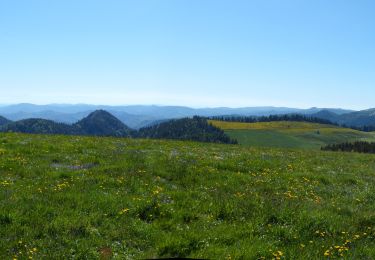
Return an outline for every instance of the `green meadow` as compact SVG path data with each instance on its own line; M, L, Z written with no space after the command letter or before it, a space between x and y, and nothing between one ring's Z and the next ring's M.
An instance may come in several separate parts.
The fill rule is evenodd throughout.
M340 143L358 141L375 141L375 133L369 133L331 125L303 122L290 122L288 121L272 122L244 123L219 121L209 120L212 124L224 130L230 137L238 140L239 144L248 146L265 147L295 148L314 149L319 149L323 146L334 143Z
M375 156L366 154L322 152L317 150L265 148L177 141L21 134L7 133L0 136L0 259L134 259L168 257L182 257L223 259L375 259Z

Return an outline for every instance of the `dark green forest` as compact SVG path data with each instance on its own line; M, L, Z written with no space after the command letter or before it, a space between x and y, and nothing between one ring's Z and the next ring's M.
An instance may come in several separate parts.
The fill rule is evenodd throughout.
M325 119L298 114L283 114L285 115L281 115L259 116L261 117L253 116L217 116L209 117L209 119L216 120L231 122L241 122L248 123L265 122L286 121L303 122L307 122L325 124L337 125L329 120Z
M338 144L331 144L321 148L324 151L346 152L350 152L367 153L375 153L375 143L373 142L369 142L357 141L359 142L349 143L349 142Z
M238 142L236 140L232 140L224 131L208 123L206 119L201 117L196 116L192 118L187 118L172 120L155 125L150 127L142 128L138 131L138 137L147 138L169 139L186 140L205 142L222 143L226 143L235 144Z
M208 123L206 119L201 117L185 118L167 121L149 127L143 128L137 131L132 129L127 126L114 116L108 112L103 110L97 110L76 123L71 125L43 119L27 119L14 122L6 121L4 117L4 124L0 128L0 132L15 132L37 134L52 134L75 135L100 136L126 137L139 138L153 138L166 139L187 140L204 142L223 143L228 143L233 144L238 143L224 133L224 131Z

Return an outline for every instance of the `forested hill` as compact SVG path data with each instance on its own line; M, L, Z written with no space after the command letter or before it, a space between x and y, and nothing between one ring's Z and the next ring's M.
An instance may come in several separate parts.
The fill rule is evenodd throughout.
M0 127L0 132L16 132L38 134L53 134L76 135L104 136L125 137L158 138L169 139L188 140L205 142L224 143L237 143L224 133L224 131L208 123L205 118L197 117L172 120L141 129L138 131L131 129L114 116L108 112L103 110L97 110L78 122L72 125L62 123L58 123L50 120L40 119L28 119L7 123Z
M77 135L88 135L105 136L128 137L132 135L132 130L116 118L106 111L99 110L92 113L87 117L72 125L62 123L58 123L50 120L40 119L27 119L9 123L0 127L0 132L17 132L39 134L54 134Z
M354 112L341 114L339 115L331 111L323 110L311 115L312 116L320 118L329 120L340 125L345 126L356 129L366 131L375 131L375 109L366 109L368 110L356 111Z
M11 122L11 121L4 117L0 116L0 126L2 126L7 124Z
M138 131L138 137L149 138L173 139L184 140L188 140L204 142L227 143L235 144L238 142L236 140L232 140L224 131L208 123L205 118L194 116L196 117L190 118L176 119L161 123L150 127L142 128Z
M40 119L25 119L15 122L9 123L0 127L0 132L19 132L23 133L42 134L79 134L72 126L66 124L53 122L55 121Z
M98 110L88 115L88 116L74 124L72 127L78 132L87 135L105 136L128 137L132 136L133 129L131 129L114 116L108 112L103 110Z

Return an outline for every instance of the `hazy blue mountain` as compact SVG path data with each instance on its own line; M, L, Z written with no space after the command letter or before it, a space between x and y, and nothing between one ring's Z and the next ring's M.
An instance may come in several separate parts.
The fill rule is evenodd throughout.
M345 124L349 126L354 126L358 127L363 126L374 126L375 124L375 109L367 109L369 110L364 110L341 115L340 117L340 121Z
M125 124L131 128L136 129L146 126L160 119L157 117L150 116L146 115L136 115L114 110L110 110L107 112L109 112L116 117Z
M303 112L306 114L315 114L321 112L326 112L333 113L339 115L340 115L348 113L354 112L353 110L349 110L338 108L320 108L312 107L314 108L307 109Z
M44 111L29 112L21 111L17 112L6 114L8 113L2 113L8 118L14 121L23 120L21 119L37 118L50 120L63 123L72 124L76 122L85 117L93 111L89 111L70 113L66 113L58 112L50 110L49 110Z
M318 112L310 115L313 117L314 117L331 121L332 122L339 122L340 120L340 115L329 110L322 110Z
M197 116L222 116L226 115L239 116L263 116L289 114L303 114L325 119L342 124L353 126L362 126L368 124L374 125L375 122L373 114L374 110L355 111L336 108L316 108L302 109L283 107L274 107L270 106L258 107L229 108L225 107L209 108L192 108L180 106L133 105L127 106L107 106L99 105L77 104L73 105L65 104L35 105L26 103L0 107L0 115L14 121L32 118L40 118L69 124L73 124L87 116L95 110L104 110L109 112L130 128L137 129L170 119L174 119Z
M344 124L348 126L360 127L365 126L375 126L375 109L369 109L367 110L358 111L347 113L341 114L337 114L327 110L323 110L317 113L313 114L313 116L319 118L326 119L339 124Z

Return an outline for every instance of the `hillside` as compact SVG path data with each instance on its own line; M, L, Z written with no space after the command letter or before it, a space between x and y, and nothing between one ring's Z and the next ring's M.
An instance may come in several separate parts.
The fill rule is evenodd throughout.
M87 135L106 136L129 137L132 135L132 130L111 114L103 110L98 110L89 114L88 116L74 124L73 125L78 131Z
M42 119L26 119L7 124L0 127L0 132L19 132L23 133L44 134L77 134L78 132L69 125L54 122L54 121Z
M312 115L315 117L325 119L344 125L355 127L371 126L375 126L375 109L369 109L367 110L357 111L348 113L340 114L340 115L328 110L322 110Z
M11 121L4 117L0 116L0 126L2 126L11 122Z
M199 117L187 118L162 121L140 129L136 130L131 129L110 113L103 110L98 110L91 113L83 119L72 125L62 123L58 123L50 120L40 119L27 119L14 122L0 126L0 132L13 132L39 134L54 134L77 135L100 136L143 138L173 139L182 140L188 140L205 142L224 143L229 143L233 144L237 142L233 140L220 129L209 124L206 119Z
M240 144L244 145L266 147L306 148L313 149L319 149L323 146L333 143L341 143L349 141L355 141L362 140L370 141L375 140L375 133L368 133L346 128L330 125L302 122L271 122L249 123L227 122L209 120L212 124L222 129L231 137L236 139Z
M197 117L190 118L177 119L171 120L147 127L140 129L137 134L138 137L147 138L170 139L187 140L204 142L225 143L231 143L233 144L237 142L229 138L221 129L216 127L209 124L205 118Z
M83 119L72 125L52 121L43 119L25 119L9 123L0 127L0 132L18 132L22 133L45 134L54 134L77 135L86 135L107 136L128 137L132 135L132 130L125 125L119 120L106 111L99 110L91 113Z
M0 203L0 258L5 259L25 259L31 257L35 259L142 259L177 257L216 259L321 259L326 258L375 259L375 172L374 155L337 153L331 152L255 148L227 145L174 141L66 136L13 134L0 134L0 201L10 203Z

